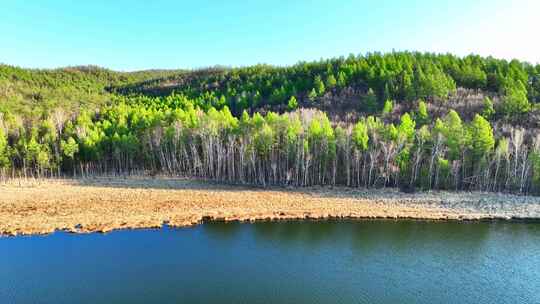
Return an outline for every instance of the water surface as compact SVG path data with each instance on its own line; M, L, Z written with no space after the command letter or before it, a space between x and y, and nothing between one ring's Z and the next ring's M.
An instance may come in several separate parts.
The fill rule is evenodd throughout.
M480 223L394 221L325 221L321 222L279 222L250 224L230 223L207 223L193 228L150 230L120 231L107 234L78 235L62 233L45 236L0 238L0 303L301 303L540 303L540 223L484 222Z

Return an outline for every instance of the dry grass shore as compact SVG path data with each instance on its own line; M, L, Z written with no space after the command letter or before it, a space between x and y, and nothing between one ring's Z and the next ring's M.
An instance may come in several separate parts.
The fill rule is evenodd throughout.
M235 186L217 185L209 182L168 178L97 178L93 179L77 179L32 181L12 180L0 185L0 235L45 234L60 230L78 233L95 232L105 232L116 229L161 227L164 223L176 227L194 225L205 219L236 221L318 218L399 218L440 220L445 219L465 220L503 218L540 218L540 198L491 193L467 192L431 192L406 194L393 190L372 190L341 188L264 189Z

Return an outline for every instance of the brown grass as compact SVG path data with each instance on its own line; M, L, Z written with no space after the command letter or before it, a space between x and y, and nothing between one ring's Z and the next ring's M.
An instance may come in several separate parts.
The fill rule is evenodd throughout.
M45 234L60 230L79 233L94 232L105 232L116 229L161 227L165 223L175 227L194 225L205 219L236 221L318 218L404 218L427 219L474 219L500 217L537 217L540 213L538 198L524 198L524 203L514 202L521 197L477 193L461 194L445 192L422 193L413 195L400 193L394 190L357 190L344 188L268 189L218 185L206 182L182 179L160 178L156 179L146 178L99 178L83 180L53 180L31 181L12 180L0 186L0 235ZM504 205L508 200L513 200L512 205ZM492 202L481 202L487 198Z

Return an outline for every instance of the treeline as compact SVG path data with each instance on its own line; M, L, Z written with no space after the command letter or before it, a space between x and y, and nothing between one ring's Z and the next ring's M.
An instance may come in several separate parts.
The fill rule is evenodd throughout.
M173 75L159 79L117 87L115 91L125 94L141 94L149 96L167 96L174 92L186 96L192 100L197 100L209 107L221 108L227 105L234 114L240 115L245 109L255 110L265 106L277 110L292 109L300 103L315 104L326 95L336 95L343 91L356 91L365 96L365 100L359 101L358 111L374 113L381 110L385 100L395 100L399 103L405 103L421 99L429 101L443 101L458 88L477 90L501 97L504 103L502 114L513 116L525 113L530 110L532 104L540 102L540 65L533 65L515 60L509 61L472 55L461 58L450 54L413 53L409 52L393 52L384 54L377 53L311 62L302 62L289 67L278 67L263 65L241 68L214 68ZM293 97L298 104L291 103Z
M540 193L540 134L528 134L526 130L509 126L494 131L488 120L477 114L471 122L463 122L457 112L451 111L441 119L432 120L422 103L416 111L404 114L394 124L373 116L362 118L353 124L332 123L322 111L302 110L281 114L270 112L265 115L244 113L237 118L224 106L220 111L213 108L203 111L188 103L182 107L148 107L144 105L121 103L105 107L97 112L82 111L76 117L70 117L58 110L38 120L25 121L13 115L4 113L0 119L0 174L2 178L22 176L60 176L67 175L84 176L100 174L165 174L195 177L240 184L305 186L314 185L342 185L354 187L399 187L403 189L457 189Z
M301 63L286 68L261 65L242 68L215 68L192 71L168 71L116 72L92 66L47 70L36 70L0 65L0 177L84 176L102 174L166 174L205 178L226 182L264 185L342 185L354 187L399 187L406 190L423 189L467 189L540 194L540 135L537 128L540 109L540 65L473 56L462 57L425 53L393 52L385 54L377 53ZM312 108L330 108L343 112L346 119L331 121L324 112ZM344 103L352 104L355 109L340 107Z
M175 70L154 70L134 72L118 72L92 66L71 67L51 70L26 69L0 64L0 111L8 111L29 117L47 115L50 109L61 108L72 114L82 108L94 110L108 104L119 95L139 98L183 96L203 109L228 107L235 116L240 116L244 110L253 113L260 110L282 112L304 107L322 108L321 104L330 100L332 108L377 115L383 109L385 100L394 100L397 104L409 107L420 99L430 103L443 103L461 88L482 92L500 104L497 118L512 118L515 122L540 102L540 65L533 65L515 60L509 61L472 55L461 58L450 54L439 54L408 52L382 53L374 53L309 62L301 62L292 66L280 67L261 65L239 68L218 67L191 71ZM355 107L342 107L353 98Z

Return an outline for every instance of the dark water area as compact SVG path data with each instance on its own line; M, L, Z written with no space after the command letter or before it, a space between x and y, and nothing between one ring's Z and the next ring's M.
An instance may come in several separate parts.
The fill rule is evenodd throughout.
M484 222L471 223L398 221L310 221L304 222L274 222L250 224L232 223L209 223L191 228L152 230L119 231L108 234L79 235L60 233L47 236L0 238L0 303L274 303L540 303L540 223Z

